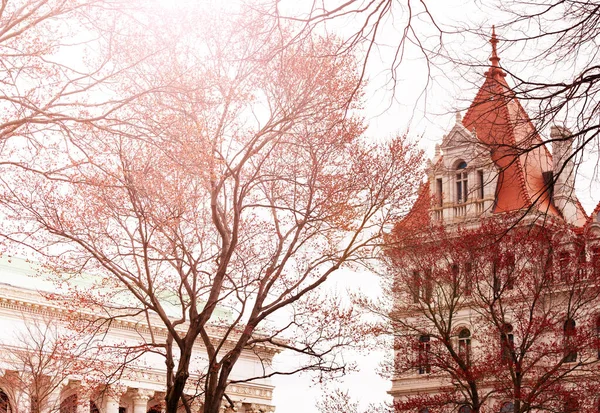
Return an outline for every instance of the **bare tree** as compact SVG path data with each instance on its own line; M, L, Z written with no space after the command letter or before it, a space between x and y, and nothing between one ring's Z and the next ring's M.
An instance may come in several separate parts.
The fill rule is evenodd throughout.
M269 364L253 378L231 375L243 352L255 352L258 357L270 346L294 351L309 358L309 364L297 368L334 372L344 368L335 352L353 340L352 315L315 293L331 274L342 268L367 265L376 257L383 231L405 208L417 188L421 154L401 136L385 145L374 145L362 136L365 127L355 112L361 106L356 87L360 74L353 56L339 53L340 44L335 38L310 36L299 42L289 42L290 32L276 21L246 11L235 17L211 16L204 28L199 14L178 15L178 25L168 27L168 16L122 53L127 58L159 43L158 52L120 85L125 91L153 90L113 114L114 121L74 136L58 151L40 154L36 159L42 169L62 156L72 161L60 180L46 179L38 174L5 174L3 200L17 227L9 237L45 255L59 277L76 277L84 272L97 277L99 294L77 292L78 304L102 309L104 322L120 317L142 317L151 328L136 350L160 352L166 360L166 410L175 413L181 404L190 409L184 394L191 373L199 374L205 413L217 413L231 384L293 371L274 372ZM190 371L197 341L205 346L206 370ZM166 330L166 336L151 333L154 326Z
M94 348L89 346L90 342L89 337L78 332L68 330L56 320L35 319L25 314L23 320L24 329L15 333L13 338L7 337L1 345L2 349L2 361L7 371L0 379L3 389L11 394L11 399L16 402L13 407L19 413L22 399L27 399L31 413L50 412L57 412L60 408L60 400L57 396L66 380L73 377L86 378L89 385L96 385L95 378L95 369L101 366Z
M461 406L467 406L474 411L497 410L508 400L514 412L528 412L533 410L560 411L576 397L579 406L593 408L600 383L594 372L598 365L597 338L597 305L600 293L597 287L598 266L597 239L572 232L566 225L553 225L543 222L513 227L522 217L518 214L506 222L506 217L489 220L476 229L437 229L416 236L396 231L399 243L389 251L395 279L389 295L397 302L389 318L396 340L395 375L399 378L407 375L425 387L428 379L436 381L435 391L400 398L395 407L401 411L425 407L441 411L454 411Z

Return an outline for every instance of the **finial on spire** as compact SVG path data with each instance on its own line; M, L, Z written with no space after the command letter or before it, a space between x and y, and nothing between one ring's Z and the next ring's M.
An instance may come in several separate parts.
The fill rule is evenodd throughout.
M455 115L456 124L460 124L462 120L461 114L460 111L457 111Z
M498 41L495 30L495 25L492 25L492 33L491 37L489 41L492 45L492 53L489 59L491 63L490 71L489 69L485 74L494 77L498 75L503 77L507 75L502 70L499 65L500 58L498 56L497 51L497 47Z
M495 25L493 25L492 28L492 35L490 40L489 41L492 45L492 54L489 60L491 61L493 69L499 67L499 63L498 65L500 59L497 54L497 46L498 40L496 36L495 29Z

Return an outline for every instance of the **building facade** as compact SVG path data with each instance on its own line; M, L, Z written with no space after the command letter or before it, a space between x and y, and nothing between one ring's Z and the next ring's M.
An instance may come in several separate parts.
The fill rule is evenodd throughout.
M395 374L390 391L398 411L443 412L499 411L503 413L535 411L598 411L600 338L600 207L588 216L575 195L574 138L566 127L553 126L547 139L543 140L507 82L496 49L498 41L494 32L490 41L492 48L490 64L480 88L464 117L457 113L455 124L438 145L427 170L427 179L410 213L397 224L390 238L389 258L396 274L393 292L396 304L391 316L395 331Z
M116 321L99 337L86 336L88 343L81 343L81 336L71 334L67 328L68 320L86 320L86 313L77 314L47 297L56 286L36 274L35 268L25 260L14 258L0 258L0 272L2 276L0 287L0 328L2 335L0 342L0 412L9 413L149 413L159 413L164 410L165 372L164 360L160 355L148 353L119 369L115 368L117 356L110 353L105 357L92 360L87 351L94 348L101 353L103 344L108 349L112 344L135 345L142 342L149 331L140 320L126 319ZM272 401L274 387L269 379L259 379L249 382L229 386L227 393L234 406L224 402L223 412L269 413L275 411ZM278 350L266 347L260 357L256 351L244 353L232 375L232 379L242 379L258 375L272 359ZM202 412L202 397L194 385L194 376L189 378L189 403L193 412ZM203 349L199 346L192 371L202 371L206 364L202 357ZM159 335L165 333L155 328L152 334ZM77 336L78 343L69 340Z

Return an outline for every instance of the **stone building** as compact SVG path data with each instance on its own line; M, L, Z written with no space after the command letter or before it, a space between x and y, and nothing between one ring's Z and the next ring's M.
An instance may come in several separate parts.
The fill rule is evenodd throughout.
M391 259L398 271L395 284L396 372L389 392L394 398L397 409L403 411L457 411L464 413L486 409L504 413L530 411L537 396L524 394L534 388L545 395L536 410L577 411L586 404L596 410L600 402L593 394L597 391L600 330L600 303L596 278L600 272L600 204L589 217L575 195L575 168L572 135L565 127L552 126L547 140L543 140L505 79L496 48L498 40L493 31L491 39L492 52L484 80L464 117L457 113L455 124L438 145L427 169L427 179L412 209L394 230L396 245L389 248ZM517 246L497 247L504 256L488 259L484 250L479 257L469 258L476 249L483 222L503 220L508 221L507 234L513 227L529 230L544 237L544 242L536 240L541 250L519 254ZM555 311L543 339L532 340L532 345L549 349L535 364L523 341L524 310L543 311L528 302L526 277L550 284L543 292L545 308ZM554 390L544 388L543 377L530 373L550 367L564 373L562 382L558 373L549 377ZM575 310L568 300L580 293L583 284L587 301ZM517 279L501 278L508 268ZM456 254L438 252L445 245ZM461 241L463 234L471 234L471 241ZM435 257L428 261L422 251L427 251ZM565 280L580 277L578 283ZM581 345L573 345L576 335ZM497 315L493 306L502 307ZM498 237L498 245L505 239Z
M39 368L42 378L58 366L42 368L36 350L50 351L40 346L40 337L31 337L31 326L48 323L60 330L64 327L62 320L69 310L48 299L46 294L55 287L37 275L32 265L24 260L15 258L0 258L0 328L2 332L0 342L0 413L52 413L159 413L163 410L165 385L165 363L161 356L149 354L137 362L125 368L120 376L106 377L110 385L102 385L98 374L90 381L87 370L80 373L74 372L60 376L58 382L52 382L50 376L44 386L51 386L49 396L39 404L32 400L34 392L26 391L18 384L24 369ZM236 408L223 406L223 412L270 413L275 411L272 401L273 387L269 379L260 379L246 383L231 385L228 389L228 394ZM138 320L123 319L113 323L107 333L94 339L109 343L138 343L148 329ZM240 379L255 376L278 351L266 346L260 360L256 353L248 351L243 354L231 378ZM28 348L31 355L22 357L16 362L12 356L21 350L19 346ZM202 368L202 349L198 347L195 369L200 372ZM192 410L202 412L201 398L191 399ZM70 313L69 318L85 317L85 314ZM50 344L52 337L43 337ZM154 334L161 334L160 329L155 329ZM30 345L29 340L37 341ZM31 362L32 366L23 365Z

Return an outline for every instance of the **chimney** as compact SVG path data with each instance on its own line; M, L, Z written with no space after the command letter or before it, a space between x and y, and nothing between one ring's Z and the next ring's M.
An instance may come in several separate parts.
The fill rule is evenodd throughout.
M560 210L568 221L577 214L576 206L574 201L575 181L575 172L574 163L572 157L572 144L574 139L571 132L567 128L552 125L550 135L552 146L553 170L554 185L553 190L553 197L555 206Z

